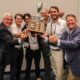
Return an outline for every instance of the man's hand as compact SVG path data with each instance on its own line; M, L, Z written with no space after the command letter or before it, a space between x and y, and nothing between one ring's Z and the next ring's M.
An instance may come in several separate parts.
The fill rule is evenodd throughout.
M26 29L22 32L25 34L29 33L30 31L27 29Z
M52 35L50 36L49 37L49 42L54 43L58 42L58 39L56 35Z
M44 38L48 36L48 35L45 31L44 33L40 35L42 39L46 39Z
M28 34L26 34L22 33L20 38L22 39L20 40L25 40L28 36Z
M20 38L21 34L21 32L19 33L20 32L13 34L15 36L13 37Z

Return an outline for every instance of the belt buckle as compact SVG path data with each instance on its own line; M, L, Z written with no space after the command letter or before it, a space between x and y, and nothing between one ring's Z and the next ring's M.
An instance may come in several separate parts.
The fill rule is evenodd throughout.
M60 49L52 49L55 51L60 51Z

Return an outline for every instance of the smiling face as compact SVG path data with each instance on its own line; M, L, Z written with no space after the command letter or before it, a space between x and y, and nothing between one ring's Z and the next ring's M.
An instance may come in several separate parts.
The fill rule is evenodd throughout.
M30 17L26 15L24 20L26 24L29 24L31 20L31 17Z
M20 26L23 20L22 16L18 15L17 15L15 19L16 26L17 25L19 25Z
M51 17L53 20L57 20L59 16L59 10L53 7L51 8L50 8L49 12Z
M49 15L49 13L47 9L42 9L40 13L44 20L48 19Z
M30 13L25 13L23 16L24 21L28 27L29 22L30 23L32 19L32 17Z
M67 27L71 30L75 28L76 26L77 28L77 22L75 16L70 16L70 15L66 17L66 19Z
M13 20L12 16L7 15L3 18L3 22L6 27L10 27L12 25L13 21Z

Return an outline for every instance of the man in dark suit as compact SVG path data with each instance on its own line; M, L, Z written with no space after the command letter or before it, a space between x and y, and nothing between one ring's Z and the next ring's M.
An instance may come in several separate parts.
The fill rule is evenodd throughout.
M41 47L43 58L44 63L45 75L45 77L46 75L45 80L51 80L51 69L50 56L49 57L50 53L50 48L48 44L49 43L44 42L44 39L42 37L41 44L42 46ZM41 16L41 20L45 23L45 31L47 26L47 25L50 21L49 12L49 10L45 8L40 11Z
M13 18L11 14L9 13L5 13L3 17L2 22L0 25L0 80L4 80L3 77L4 72L6 65L10 64L10 66L11 70L10 68L11 74L11 80L15 80L16 66L16 58L15 54L16 54L14 45L16 44L20 44L18 43L21 42L21 38L20 40L14 40L14 39L11 33L10 32L10 28L8 28L12 25L13 21Z
M65 58L68 63L69 72L67 78L67 80L80 80L80 27L77 27L77 21L75 15L71 14L70 14L66 16L66 21L68 29L63 35L61 39L59 39L54 35L55 36L50 36L49 38L49 42L55 43L56 42L59 47L60 45L60 48L62 48L65 54Z

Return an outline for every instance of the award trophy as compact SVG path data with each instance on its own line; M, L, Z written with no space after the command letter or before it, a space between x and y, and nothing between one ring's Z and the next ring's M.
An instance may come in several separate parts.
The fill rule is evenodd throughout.
M41 18L39 15L39 13L41 10L43 6L43 2L42 4L41 0L38 0L37 4L37 8L38 16L34 16L33 15L32 20L29 25L29 30L36 33L41 33L45 32L45 26L44 22L40 20Z
M40 33L44 33L45 31L45 26L44 22L40 21L42 20L33 19L30 23L28 28L31 32Z

